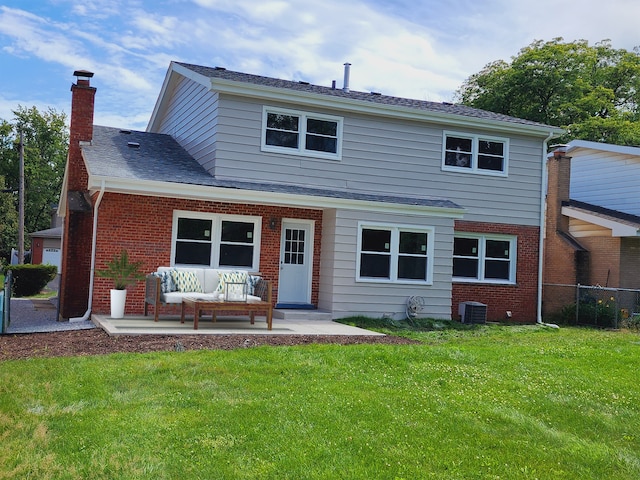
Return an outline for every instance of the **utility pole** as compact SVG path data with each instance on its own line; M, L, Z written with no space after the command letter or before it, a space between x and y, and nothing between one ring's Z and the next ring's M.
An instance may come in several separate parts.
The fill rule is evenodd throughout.
M24 163L24 153L23 134L20 130L19 173L19 219L18 242L18 264L24 264L24 224L25 220L24 217L25 213L24 208L24 194L25 186Z

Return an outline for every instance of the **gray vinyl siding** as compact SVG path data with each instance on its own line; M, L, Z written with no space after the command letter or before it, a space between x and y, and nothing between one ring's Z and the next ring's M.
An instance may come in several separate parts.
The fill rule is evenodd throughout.
M314 187L348 190L352 192L381 193L437 197L448 199L466 208L465 220L484 222L537 226L540 222L542 138L510 136L508 177L442 171L443 128L437 124L342 112L329 109L312 109L279 102L269 102L268 106L339 116L344 118L341 161L260 151L263 102L247 98L213 93L189 80L183 79L177 83L159 130L173 135L186 150L213 175L220 179L297 184ZM447 127L447 131L488 135L505 138L505 134Z
M424 297L427 306L423 313L425 317L451 319L451 285L453 230L453 220L449 218L409 215L391 215L348 210L335 210L324 214L319 296L319 308L331 311L334 318L356 315L363 315L377 317L390 313L397 319L404 318L406 301L409 296L416 295ZM387 283L356 282L357 237L359 220L395 225L418 225L426 227L434 227L434 258L428 258L433 264L433 285L418 285Z
M626 213L640 216L640 158L636 156L603 151L598 151L587 149L580 149L572 153L570 195L571 199Z
M195 83L180 76L180 80L173 86L174 90L158 128L156 132L168 134L174 137L183 148L207 170L213 175L215 174L216 152L216 142L219 126L219 120L218 95Z
M510 138L509 175L505 177L441 171L442 155L443 129L437 125L370 117L362 115L344 114L342 160L332 160L260 151L263 104L226 96L220 99L216 156L216 174L218 178L290 183L361 192L370 192L447 198L463 206L467 211L465 219L475 221L539 226L540 215L542 140L519 136ZM331 115L340 115L340 111L313 111ZM466 131L470 133L492 134L490 132ZM282 104L269 104L271 106L288 108Z

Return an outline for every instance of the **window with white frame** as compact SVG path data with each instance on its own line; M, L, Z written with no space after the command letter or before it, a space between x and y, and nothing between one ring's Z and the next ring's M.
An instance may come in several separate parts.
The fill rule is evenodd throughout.
M516 269L516 237L510 236L498 236L467 234L455 234L454 239L453 264L453 279L459 281L474 281L498 283L515 283Z
M433 228L429 227L401 226L393 226L376 224L363 223L359 225L358 236L357 280L392 282L407 282L432 283L432 278L433 236Z
M478 173L506 176L508 160L508 139L449 132L444 132L442 170Z
M261 221L260 217L244 216L229 216L195 212L175 211L173 221L172 265L187 265L228 268L238 268L257 271L259 267L259 246Z
M286 153L335 159L339 159L341 155L342 127L342 118L338 117L269 107L264 107L263 115L262 151Z

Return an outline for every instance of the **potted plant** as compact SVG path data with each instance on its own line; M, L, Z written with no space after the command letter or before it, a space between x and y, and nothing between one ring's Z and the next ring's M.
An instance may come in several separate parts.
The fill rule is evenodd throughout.
M101 277L111 279L113 282L114 288L110 290L111 299L111 318L123 318L126 298L126 287L135 283L135 282L144 278L144 276L140 269L143 262L130 262L127 250L123 250L119 255L114 256L112 260L106 263L106 268L96 271L97 275Z

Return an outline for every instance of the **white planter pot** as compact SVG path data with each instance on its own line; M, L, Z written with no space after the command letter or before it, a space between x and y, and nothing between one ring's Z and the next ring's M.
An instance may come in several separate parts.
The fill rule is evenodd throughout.
M111 309L111 318L119 319L124 317L124 313L126 297L127 290L122 290L110 289Z

